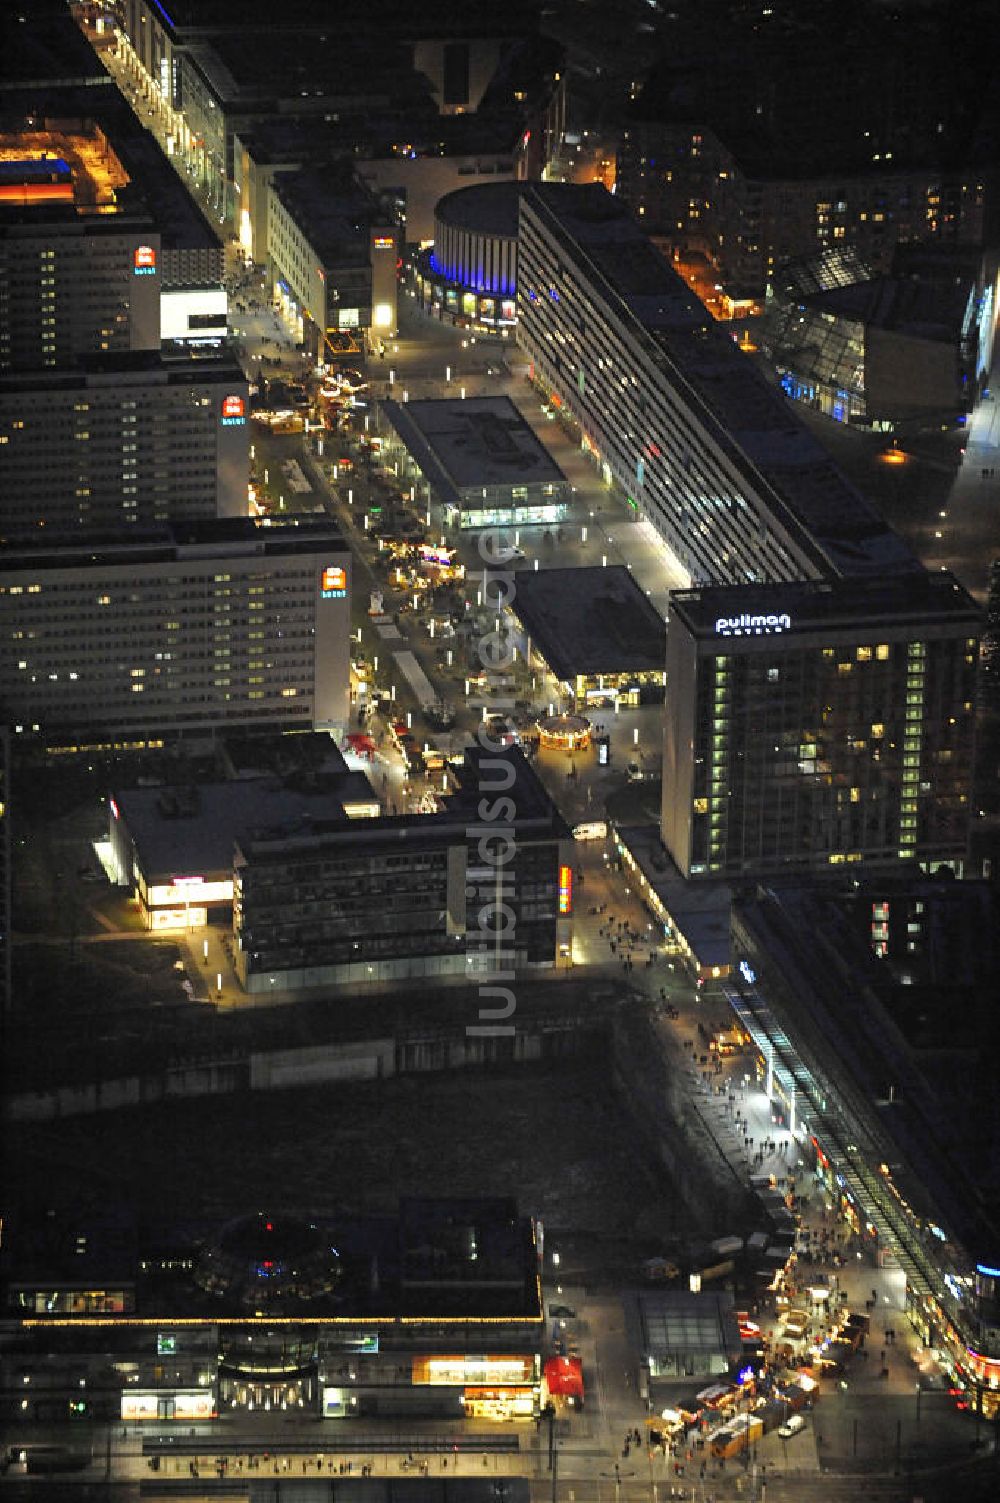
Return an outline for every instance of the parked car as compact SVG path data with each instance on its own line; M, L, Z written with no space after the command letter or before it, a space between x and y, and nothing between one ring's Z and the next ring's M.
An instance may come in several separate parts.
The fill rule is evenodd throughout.
M786 1422L778 1428L777 1434L783 1439L791 1438L804 1429L806 1423L804 1417L800 1414L792 1414Z

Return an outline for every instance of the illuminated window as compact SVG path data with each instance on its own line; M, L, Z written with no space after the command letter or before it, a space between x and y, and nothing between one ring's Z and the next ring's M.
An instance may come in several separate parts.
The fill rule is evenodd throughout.
M890 653L890 648L888 644L879 644L876 648L876 656L879 661L885 661L889 659Z
M859 646L856 650L856 658L858 662L866 662L872 660L872 651L871 647L865 646Z

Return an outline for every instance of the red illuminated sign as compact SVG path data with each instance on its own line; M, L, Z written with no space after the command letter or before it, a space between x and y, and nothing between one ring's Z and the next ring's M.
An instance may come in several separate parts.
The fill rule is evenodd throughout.
M134 252L134 267L136 274L151 274L155 272L156 266L156 251L154 247L147 245L138 245Z
M558 908L559 915L570 914L572 910L572 868L567 865L561 865L559 869L559 885Z
M395 240L393 236L379 235L375 235L373 241L374 250L391 250L395 248Z
M246 417L245 413L246 407L245 399L238 395L233 394L225 397L222 402L221 413L221 425L227 427L244 426L246 422Z
M321 594L324 599L346 598L346 570L341 566L326 566L323 571L321 581Z

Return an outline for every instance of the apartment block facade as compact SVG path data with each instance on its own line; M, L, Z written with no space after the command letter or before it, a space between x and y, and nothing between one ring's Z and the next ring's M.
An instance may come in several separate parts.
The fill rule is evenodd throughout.
M0 372L50 369L70 365L80 357L94 353L160 349L161 250L159 233L150 224L124 223L115 216L77 217L74 209L34 209L22 218L7 210L0 217Z
M103 737L152 738L168 731L206 733L218 727L345 728L348 717L350 556L338 535L324 524L264 530L245 518L138 529L132 538L116 534L44 534L37 538L9 538L0 545L0 699L15 733L65 745L88 744Z
M741 166L738 156L706 124L633 122L624 133L618 160L617 190L650 232L673 249L704 254L717 267L722 284L732 298L762 298L773 272L786 262L833 248L853 247L876 272L887 272L898 244L920 242L977 245L983 242L986 187L981 169L949 174L931 166L897 170L888 162L869 165L866 171L829 169L823 174L765 176Z
M241 367L229 357L170 363L153 352L85 357L74 370L0 376L0 490L4 497L4 521L10 529L139 526L163 521L247 515L249 461L249 388Z
M787 409L787 404L709 316L650 242L628 210L599 185L530 184L521 195L518 254L518 341L530 358L534 379L580 430L581 441L607 480L621 488L636 519L647 518L691 582L739 583L916 568L916 561Z

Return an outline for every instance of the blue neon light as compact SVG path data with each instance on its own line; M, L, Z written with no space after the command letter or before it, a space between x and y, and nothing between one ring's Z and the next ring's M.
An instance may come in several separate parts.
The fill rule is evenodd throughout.
M977 1273L987 1276L1000 1278L1000 1268L987 1266L988 1265L976 1264Z
M163 5L160 0L151 0L151 2L160 13L163 18L172 29L176 29L175 24Z
M445 265L432 249L428 257L428 268L431 273L458 288L484 295L498 297L513 297L515 290L514 283L504 276L495 276L484 280L478 270L475 274L463 272L457 265Z

